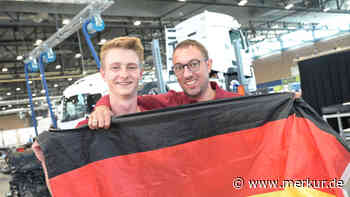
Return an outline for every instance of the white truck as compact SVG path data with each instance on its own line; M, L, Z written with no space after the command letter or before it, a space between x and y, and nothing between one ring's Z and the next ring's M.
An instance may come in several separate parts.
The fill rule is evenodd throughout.
M86 118L92 111L94 107L96 102L104 95L108 94L108 87L102 77L100 73L96 73L85 77L78 80L64 90L60 108L58 115L58 128L63 129L69 129L74 128L78 123Z
M167 81L167 86L178 90L176 81L171 70L173 65L172 62L172 55L177 43L187 39L191 39L196 40L203 44L207 49L210 57L213 61L212 70L217 73L218 78L212 80L218 81L219 85L227 90L232 90L232 82L235 80L245 87L245 92L252 92L256 91L256 83L254 73L252 66L252 54L246 38L240 29L240 23L231 16L219 13L204 11L204 12L188 19L180 23L173 28L166 28L166 43L167 69L164 75L164 80Z

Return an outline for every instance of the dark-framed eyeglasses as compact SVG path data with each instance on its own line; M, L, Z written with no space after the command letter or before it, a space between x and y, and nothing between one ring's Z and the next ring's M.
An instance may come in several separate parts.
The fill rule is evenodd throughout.
M183 74L186 66L191 72L197 72L201 69L200 68L201 61L208 61L206 60L207 59L203 60L194 59L192 60L186 64L182 64L178 63L173 66L172 68L174 72L176 75Z

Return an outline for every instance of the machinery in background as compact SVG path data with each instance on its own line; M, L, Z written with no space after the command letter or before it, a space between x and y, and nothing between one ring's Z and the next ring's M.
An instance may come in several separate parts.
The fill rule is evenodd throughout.
M11 151L11 149L9 148L0 148L0 172L4 174L8 174L10 173L10 169L6 161L6 158L7 160L9 154Z
M256 82L254 72L252 65L252 53L249 47L247 39L240 29L240 23L232 17L228 15L206 11L180 23L173 28L166 28L166 36L167 70L163 74L168 87L175 88L175 86L179 86L172 71L172 59L173 51L177 44L182 41L188 39L196 40L203 44L208 49L209 57L213 60L212 71L211 75L216 77L214 79L223 88L230 91L234 91L237 82L244 87L245 92L256 92Z
M10 175L11 179L9 183L10 189L6 196L11 197L50 197L50 194L46 185L43 171L40 162L36 158L33 151L30 149L31 143L29 143L13 151L9 151L5 159L9 170L5 173Z
M108 89L107 85L102 78L101 73L96 73L85 77L78 80L73 84L69 86L64 90L62 99L60 109L58 113L58 128L63 129L69 129L74 128L78 123L86 118L92 111L97 101L104 95L108 94Z

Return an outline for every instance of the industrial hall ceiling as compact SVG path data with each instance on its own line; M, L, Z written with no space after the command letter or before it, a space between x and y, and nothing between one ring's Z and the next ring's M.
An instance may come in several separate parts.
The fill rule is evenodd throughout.
M253 42L257 42L256 37L264 35L267 39L278 35L279 29L286 32L293 31L299 28L309 29L325 20L332 20L337 21L337 17L350 15L350 0L247 0L205 0L115 0L113 4L101 14L106 26L104 30L93 35L92 40L97 51L99 51L101 40L128 35L137 36L141 38L145 47L145 55L149 70L152 70L152 58L151 43L152 39L159 39L163 57L165 53L164 27L171 27L184 20L205 10L227 14L233 16L238 20L249 39ZM44 41L64 26L64 20L72 18L85 8L90 1L84 0L14 0L8 1L0 0L0 115L23 110L28 110L28 97L25 80L23 58L27 55L39 44L40 40ZM64 89L78 79L87 74L97 72L96 64L93 60L82 33L78 31L59 44L54 49L57 57L56 61L45 65L45 74L50 96L54 98L60 97ZM32 90L36 105L43 106L47 102L43 99L45 95L39 73L32 73L30 77ZM286 9L289 4L294 4L292 8ZM137 20L142 23L138 25L134 24Z

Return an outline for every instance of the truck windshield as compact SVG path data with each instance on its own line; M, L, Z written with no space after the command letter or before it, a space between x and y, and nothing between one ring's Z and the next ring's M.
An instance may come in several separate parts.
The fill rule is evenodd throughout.
M238 40L240 44L240 48L243 49L245 49L246 48L244 43L244 39L243 41L241 33L239 30L232 30L228 33L230 34L231 44L235 45L234 44L234 42Z
M84 117L91 113L95 105L99 98L101 98L101 94L79 94L69 97L64 97L63 99L62 118L62 122L64 122L76 120Z

